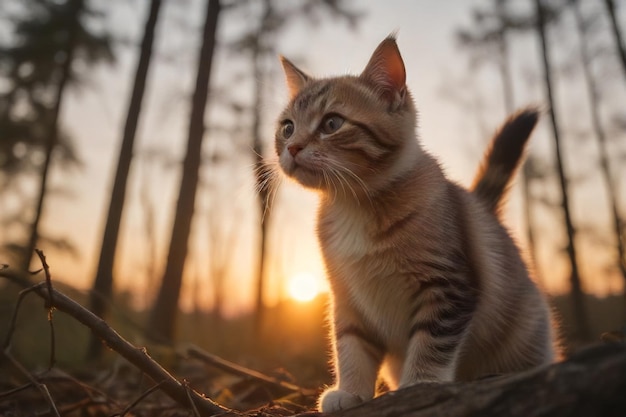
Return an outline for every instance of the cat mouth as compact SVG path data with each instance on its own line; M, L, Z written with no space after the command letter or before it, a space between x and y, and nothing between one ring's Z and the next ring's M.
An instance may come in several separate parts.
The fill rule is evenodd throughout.
M321 167L311 161L300 158L291 158L287 166L282 166L286 174L297 181L304 186L320 189L323 182L323 177L320 173Z
M290 174L294 178L304 185L312 187L313 183L318 184L319 182L319 175L318 170L310 167L303 164L298 163L294 161Z

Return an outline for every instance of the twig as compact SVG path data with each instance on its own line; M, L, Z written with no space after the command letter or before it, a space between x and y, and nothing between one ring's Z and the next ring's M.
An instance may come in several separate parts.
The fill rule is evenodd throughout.
M113 403L115 406L119 405L115 399L109 397L108 394L99 389L94 387L79 380L73 376L68 374L62 370L54 369L54 371L59 373L58 375L54 375L40 376L39 379L43 381L68 381L76 385L81 388L86 395L95 403L99 401L96 397L97 396L101 397L105 399L107 403Z
M47 387L47 385L43 384L39 384L46 397L47 398L50 405L55 416L60 417L60 414L57 408Z
M24 391L30 388L33 388L33 383L32 385L31 381L20 386L6 391L0 392L0 399L9 397L14 395L22 391Z
M52 283L50 271L43 251L39 249L35 249L35 251L41 261L45 276L45 280L48 293L48 300L46 300L46 307L48 311L47 319L50 327L50 346L49 369L52 369L56 361L56 345L55 330L53 322L53 318L54 304Z
M109 406L110 402L106 399L97 399L86 397L69 405L59 406L61 415L67 415L76 410L80 410L87 406L100 405L105 405Z
M2 350L2 355L21 373L29 380L31 385L37 388L44 397L48 403L53 413L56 417L60 417L58 410L48 390L46 385L39 383L33 375L18 361L9 353L7 349Z
M158 383L153 386L144 392L130 404L120 413L113 414L112 417L117 417L115 416L123 417L133 408L151 394L162 387L162 383Z
M191 392L192 390L186 380L184 380L183 383L187 396L195 417L200 417L200 414L191 397Z
M13 310L9 328L3 345L3 349L6 350L10 347L11 341L16 328L16 323L18 314L21 304L24 300L25 296L31 292L35 291L35 285L30 287L22 290L18 293L18 298L15 306ZM37 285L42 285L41 283Z
M284 389L288 391L300 393L305 396L315 395L318 391L314 389L303 388L291 383L277 379L259 372L231 362L205 351L194 345L190 345L185 349L186 354L191 357L200 360L205 363L232 374L254 379L260 382Z
M183 406L187 406L189 401L185 387L165 369L148 355L145 348L139 348L133 345L122 337L103 320L73 300L54 288L46 290L40 285L36 285L32 291L48 302L53 301L55 307L71 316L86 326L110 347L141 370L157 383L161 383L162 390L171 398ZM190 390L189 395L202 416L209 416L219 414L226 414L237 415L237 413L218 404L194 390ZM0 269L0 276L19 283L23 281L24 273L10 269ZM48 296L53 293L53 300Z

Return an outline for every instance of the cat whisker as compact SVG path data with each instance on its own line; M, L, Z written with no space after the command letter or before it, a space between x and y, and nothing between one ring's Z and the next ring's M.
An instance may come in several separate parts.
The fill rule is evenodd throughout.
M276 164L271 162L261 161L261 163L254 164L253 170L256 178L254 189L256 194L263 195L265 196L265 206L262 215L262 221L264 221L267 216L271 206L273 206L279 187L283 180L283 178Z
M334 161L328 161L330 169L341 179L342 186L345 183L350 189L354 197L358 200L356 191L350 182L346 175L354 180L359 186L367 198L371 206L373 207L373 202L371 197L371 193L366 183L355 173L350 169Z
M331 192L332 192L333 199L332 197L332 203L334 203L335 202L336 192L334 192L335 185L332 179L329 175L327 171L328 170L322 170L325 187Z
M343 193L344 197L347 197L346 185L350 186L349 185L348 183L347 185L345 180L341 175L331 164L328 168L329 173L335 178L337 182L340 186ZM338 189L337 185L333 187L333 189L335 191L333 199L337 195ZM354 194L354 190L352 190L353 195Z

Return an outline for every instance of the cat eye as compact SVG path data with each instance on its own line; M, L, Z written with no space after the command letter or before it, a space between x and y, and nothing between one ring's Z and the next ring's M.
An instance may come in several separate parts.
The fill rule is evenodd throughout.
M326 116L322 123L320 127L321 132L325 134L331 134L337 131L344 123L344 119L338 115L335 114Z
M293 122L289 120L287 120L282 123L282 127L281 129L283 138L287 139L293 135L295 128Z

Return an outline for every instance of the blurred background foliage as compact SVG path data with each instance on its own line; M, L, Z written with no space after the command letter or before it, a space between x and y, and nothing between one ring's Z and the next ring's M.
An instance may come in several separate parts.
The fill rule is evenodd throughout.
M39 269L32 249L41 247L47 253L55 285L110 322L113 327L136 344L163 347L164 361L178 343L193 343L233 361L264 370L284 368L304 385L316 387L328 380L323 269L313 233L315 198L288 185L269 192L263 161L273 159L273 122L286 96L276 55L284 53L313 73L338 72L337 63L363 62L379 41L401 23L399 41L421 117L421 138L440 158L453 178L467 184L487 138L508 112L529 103L541 103L546 110L516 188L507 222L534 266L538 283L548 290L562 323L563 337L570 350L598 339L601 332L624 329L626 269L624 207L626 60L622 30L626 17L626 3L612 0L512 0L456 1L440 5L425 1L307 0L195 0L138 2L130 0L4 0L0 5L0 263L20 268ZM28 297L18 316L18 330L12 342L16 355L28 366L45 366L49 348L45 310L40 300ZM55 315L58 363L69 369L84 367L84 361L115 361L113 356L79 324L60 313ZM19 287L0 281L0 336L7 330ZM308 276L311 301L300 301L291 283ZM446 35L438 37L428 32L434 25Z

